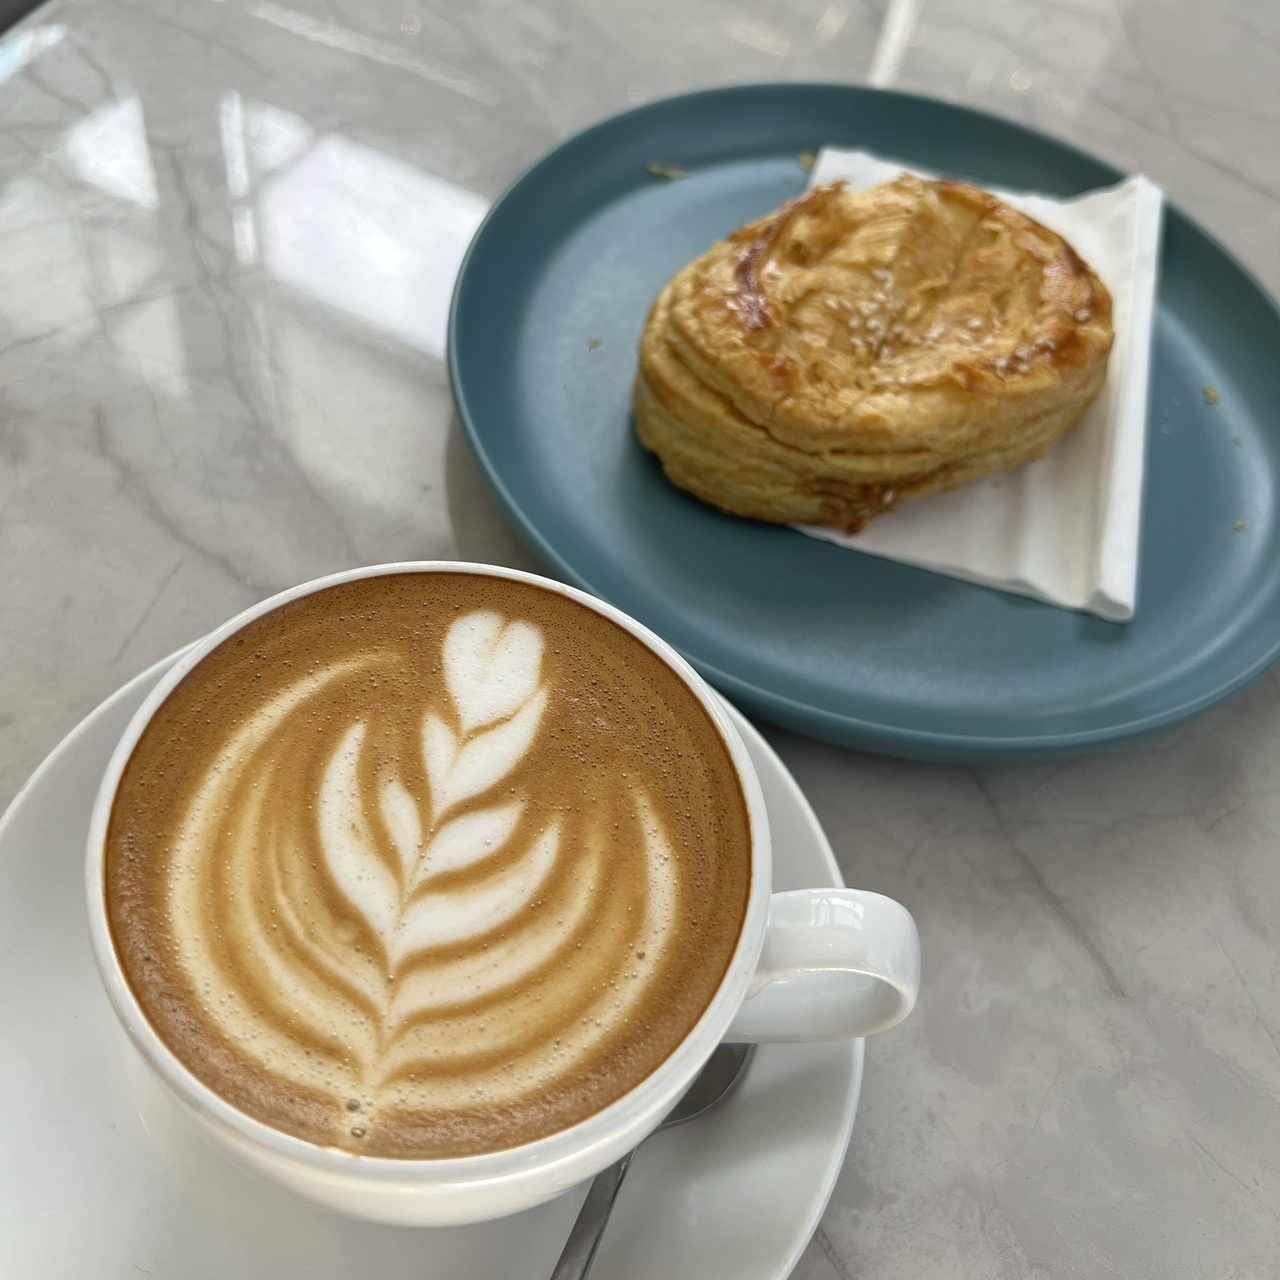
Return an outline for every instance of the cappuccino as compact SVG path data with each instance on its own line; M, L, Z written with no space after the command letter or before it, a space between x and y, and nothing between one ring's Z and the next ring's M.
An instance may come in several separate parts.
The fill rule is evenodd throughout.
M110 934L131 989L159 1037L191 1072L234 1107L290 1135L367 1155L430 1159L503 1150L559 1131L606 1107L649 1075L685 1037L715 994L736 946L750 890L752 837L745 803L727 747L697 697L655 653L621 627L572 599L528 583L458 571L370 577L317 591L257 618L204 658L161 704L132 752L115 795L106 840L105 889Z

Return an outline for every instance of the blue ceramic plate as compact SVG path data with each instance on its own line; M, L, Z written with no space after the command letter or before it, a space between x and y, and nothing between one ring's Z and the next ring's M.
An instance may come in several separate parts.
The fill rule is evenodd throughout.
M670 640L719 688L758 716L836 742L913 758L968 759L1088 747L1171 724L1238 689L1275 659L1280 641L1280 548L1272 499L1280 462L1280 312L1256 282L1213 239L1174 207L1167 209L1153 359L1148 461L1137 618L1121 626L836 548L782 528L722 516L672 488L632 437L629 398L639 336L649 304L669 275L727 232L800 192L808 180L799 154L830 144L864 147L981 183L1068 195L1119 180L1118 171L1066 145L986 115L908 95L828 85L772 85L717 90L664 101L606 121L563 144L522 177L494 207L470 247L458 282L450 322L450 370L461 421L507 510L532 547L561 577L611 600ZM645 167L654 163L688 170L681 181L657 179Z

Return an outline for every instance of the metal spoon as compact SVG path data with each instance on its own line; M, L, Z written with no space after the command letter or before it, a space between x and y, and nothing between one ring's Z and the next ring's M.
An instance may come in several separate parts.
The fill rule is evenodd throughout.
M585 1280L591 1268L618 1192L635 1153L634 1149L595 1177L561 1254L550 1280ZM732 1092L743 1076L755 1045L720 1045L713 1053L697 1077L659 1127L658 1132L692 1120L715 1106Z

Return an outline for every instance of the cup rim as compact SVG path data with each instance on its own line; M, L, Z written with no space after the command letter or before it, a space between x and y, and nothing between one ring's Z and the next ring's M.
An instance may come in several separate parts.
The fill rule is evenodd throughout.
M524 570L452 560L394 561L323 575L277 593L241 611L189 647L157 683L133 715L111 755L96 794L88 830L85 883L92 946L99 973L115 1013L135 1046L175 1093L202 1118L268 1152L319 1171L387 1183L458 1185L508 1182L584 1161L595 1149L622 1148L619 1138L643 1139L646 1123L664 1114L722 1038L749 989L763 943L771 888L770 832L763 793L744 743L715 695L684 658L664 640L612 604L566 584ZM397 1157L364 1155L324 1146L276 1128L237 1108L194 1075L154 1029L124 974L107 922L105 886L105 840L117 788L135 746L158 708L200 662L249 623L293 601L346 583L384 575L446 573L499 577L549 590L594 610L638 639L682 679L713 723L730 756L745 801L751 837L751 879L742 926L722 979L697 1020L668 1056L651 1073L605 1107L570 1126L517 1146L472 1155L445 1157Z

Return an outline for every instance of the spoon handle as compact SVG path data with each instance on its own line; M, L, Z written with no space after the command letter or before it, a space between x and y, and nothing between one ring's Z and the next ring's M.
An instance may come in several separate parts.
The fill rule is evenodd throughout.
M550 1280L585 1280L591 1268L610 1216L613 1205L634 1153L629 1152L594 1178Z

